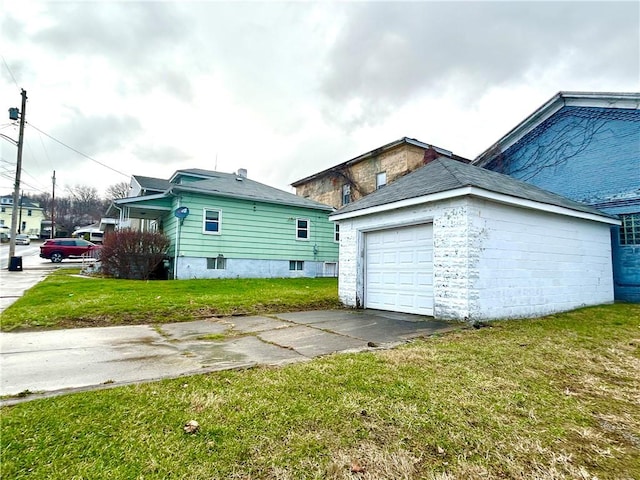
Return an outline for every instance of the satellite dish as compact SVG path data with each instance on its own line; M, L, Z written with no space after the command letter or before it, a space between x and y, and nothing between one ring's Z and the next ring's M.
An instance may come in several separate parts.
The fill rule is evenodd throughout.
M181 207L177 208L174 212L174 216L179 219L183 219L187 217L189 215L189 211L188 207L184 206L186 207Z

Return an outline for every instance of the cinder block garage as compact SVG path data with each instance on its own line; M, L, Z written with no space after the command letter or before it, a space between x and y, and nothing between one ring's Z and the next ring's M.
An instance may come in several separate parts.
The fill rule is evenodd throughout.
M348 306L429 315L439 318L471 321L535 316L613 301L610 225L619 225L618 220L597 210L503 175L449 159L438 159L354 203L345 206L329 217L340 225L340 256L339 293L341 301Z

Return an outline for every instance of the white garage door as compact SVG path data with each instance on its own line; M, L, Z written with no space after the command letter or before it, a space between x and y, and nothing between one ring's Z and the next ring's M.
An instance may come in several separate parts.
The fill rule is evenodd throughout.
M432 223L414 226L370 232L365 234L365 308L387 310L426 315L433 315L433 232Z

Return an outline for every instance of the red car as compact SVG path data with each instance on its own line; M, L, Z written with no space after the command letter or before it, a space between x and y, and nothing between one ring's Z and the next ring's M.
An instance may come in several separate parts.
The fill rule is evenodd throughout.
M40 247L40 257L49 259L54 263L59 263L65 258L76 258L85 256L90 257L97 257L100 246L83 239L75 238L58 238L46 240Z

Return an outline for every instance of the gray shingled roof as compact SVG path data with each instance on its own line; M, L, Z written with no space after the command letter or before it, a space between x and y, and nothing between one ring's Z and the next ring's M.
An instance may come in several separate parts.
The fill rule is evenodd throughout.
M172 186L171 191L183 191L216 195L228 197L294 206L306 208L312 208L327 211L333 211L332 207L320 203L249 179L238 175L218 172L208 172L213 176L208 179Z
M443 158L439 158L359 200L347 205L336 211L333 215L337 215L356 211L409 199L443 192L464 187L473 187L518 198L571 209L578 211L614 218L584 204L579 203L502 174L457 161Z
M133 175L133 176L141 187L146 190L153 190L157 191L162 192L168 189L171 185L168 180L138 175Z

